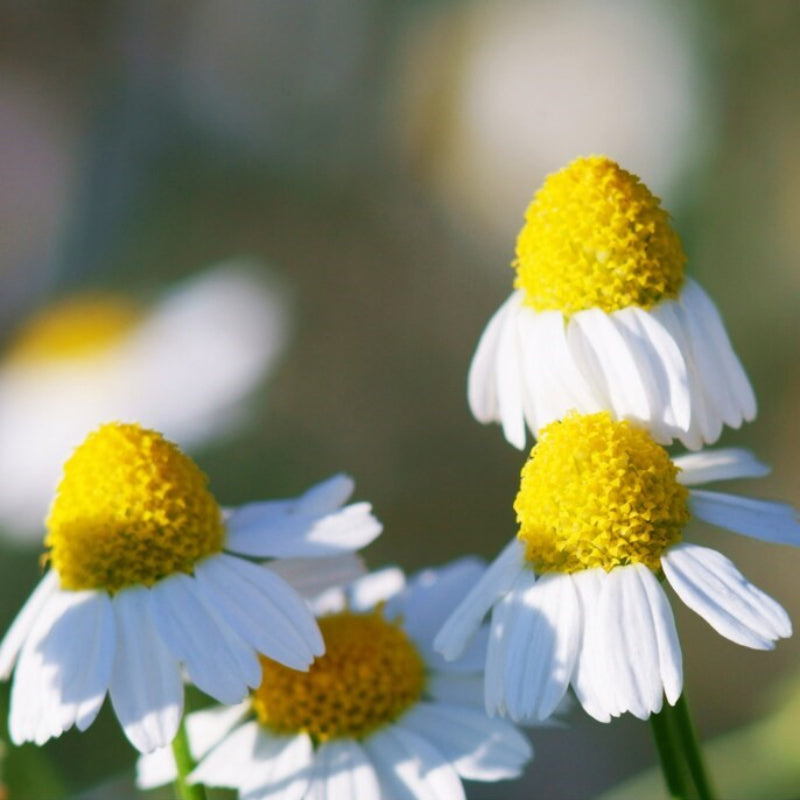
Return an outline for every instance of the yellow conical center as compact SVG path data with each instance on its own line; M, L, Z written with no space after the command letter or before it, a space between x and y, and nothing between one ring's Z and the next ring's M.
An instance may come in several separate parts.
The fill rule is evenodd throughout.
M206 486L207 478L198 467L173 444L157 433L134 424L109 423L92 432L65 464L63 476L46 523L48 556L59 575L62 588L71 590L104 589L112 593L127 586L142 584L148 586L175 572L191 573L196 560L222 550L224 534L221 511Z
M326 649L324 655L314 661L308 672L296 671L262 657L263 682L253 694L253 706L260 722L276 733L306 732L318 743L337 738L362 738L378 728L393 721L420 698L424 689L425 669L422 658L399 625L385 620L379 610L366 614L344 612L320 619L319 623Z
M15 363L36 363L87 358L103 353L124 338L135 326L141 315L137 307L124 299L110 295L89 294L64 300L42 311L30 319L22 328L8 350L8 359Z
M686 258L677 234L671 228L667 212L660 207L660 202L637 177L605 157L594 156L579 159L547 178L527 209L524 226L518 236L514 266L517 271L515 287L524 289L526 303L538 311L559 310L566 315L594 307L610 312L632 305L649 308L663 300L677 297L683 281Z
M552 423L544 428L522 471L521 486L514 505L520 527L517 537L525 544L527 559L537 572L574 572L599 566L607 571L617 566L640 562L656 572L660 567L660 556L668 546L680 540L683 527L689 518L687 489L676 481L678 470L664 449L655 443L647 433L625 421L615 422L607 412L590 415L570 414L562 421Z

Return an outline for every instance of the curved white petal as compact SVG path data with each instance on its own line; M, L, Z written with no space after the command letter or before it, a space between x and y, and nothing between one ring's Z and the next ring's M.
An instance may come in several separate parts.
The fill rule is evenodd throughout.
M792 629L789 618L782 606L748 581L726 557L714 550L683 542L670 548L661 558L662 568L670 584L683 602L702 617L721 635L741 645L762 650L773 649L775 639L790 637Z
M719 448L673 457L673 463L679 468L678 481L684 485L691 486L717 481L741 478L763 477L771 471L769 466L758 460L751 451L741 448Z
M324 652L324 645L317 624L308 607L299 595L278 576L267 569L230 555L219 554L200 561L195 568L195 578L200 585L199 595L207 606L212 609L248 644L269 657L295 669L307 669L314 657Z
M351 584L347 591L348 599L348 606L355 611L369 611L380 603L389 601L403 591L406 581L403 571L395 567L388 567L365 575Z
M554 712L565 695L571 679L577 654L581 627L581 613L575 588L567 575L548 573L535 580L532 571L525 571L508 594L510 605L503 637L504 656L503 685L504 706L513 720L529 719L544 721Z
M345 798L380 798L380 788L378 779L372 764L361 746L355 741L345 739L327 742L319 746L315 754L312 778L306 796L307 800L341 800Z
M362 558L354 553L345 553L341 555L324 558L285 558L272 561L265 565L278 575L307 600L311 600L320 594L331 589L346 586L365 575L365 566Z
M303 511L307 513L327 514L333 512L344 504L353 494L355 487L355 482L352 477L344 473L338 473L311 487L293 501Z
M509 305L508 315L504 318L497 351L495 367L496 393L500 421L506 440L518 449L523 449L526 441L525 418L525 406L522 355L520 345L520 332L516 323L521 310L521 301L513 305ZM532 429L536 429L536 420L532 418L529 422Z
M147 589L135 587L122 590L112 598L117 638L116 649L109 690L112 705L127 737L137 749L144 753L171 743L177 732L183 709L183 689L177 662L158 635L151 616Z
M4 637L0 646L0 680L7 680L10 675L25 640L32 629L39 615L49 599L59 589L59 579L56 570L50 570L41 580L25 603Z
M488 719L482 710L442 704L419 703L402 717L401 723L404 728L415 732L432 743L453 766L461 777L472 780L494 781L518 777L533 754L532 748L526 738L509 721L499 718Z
M773 543L800 546L800 521L797 510L787 504L750 498L724 493L701 490L692 490L689 497L689 507L691 512L700 519L712 524L752 538Z
M367 738L362 744L375 766L385 797L395 800L465 800L462 784L454 768L442 754L424 738L396 723Z
M448 660L456 659L464 650L479 628L486 614L498 599L509 590L516 579L525 567L525 551L524 546L515 536L489 567L473 588L450 615L435 638L433 647Z
M222 703L229 705L240 702L247 693L248 687L257 687L261 681L261 667L255 649L241 639L211 608L207 608L200 596L201 584L186 574L177 573L159 582L149 592L152 616L156 629L169 650L177 660L183 663L190 681L207 694Z
M190 781L216 787L237 788L255 780L252 759L258 739L265 736L258 722L251 719L232 731L217 744L202 760L190 775ZM275 743L286 744L293 737L275 737Z
M252 777L248 776L247 784L240 787L240 800L305 800L314 766L314 752L310 737L304 734L288 736L279 736L263 733L257 739L252 757Z

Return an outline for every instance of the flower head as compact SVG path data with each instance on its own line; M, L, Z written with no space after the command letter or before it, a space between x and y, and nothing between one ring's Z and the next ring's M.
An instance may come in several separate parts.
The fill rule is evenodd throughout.
M686 257L660 201L637 178L606 157L580 158L548 178L529 206L517 243L515 291L493 317L481 338L470 369L468 395L471 412L480 422L501 422L507 440L521 449L525 444L525 425L534 434L572 409L585 414L608 409L616 419L630 419L646 427L661 444L676 438L692 449L717 440L724 424L736 427L755 416L755 400L750 384L729 342L717 310L702 289L684 274Z
M691 488L701 482L765 474L766 468L745 451L732 449L702 452L673 459L645 432L604 412L592 415L573 414L546 427L523 470L516 508L520 531L450 617L437 637L437 647L449 658L461 651L488 610L492 609L492 627L487 658L485 697L489 712L507 712L515 719L545 719L552 713L571 684L588 713L603 721L628 711L643 719L661 708L664 694L674 704L682 690L681 652L670 606L660 580L664 577L681 599L722 635L749 648L771 649L777 639L791 635L791 622L781 606L753 585L721 553L683 540L690 516L755 538L800 546L800 522L791 506Z
M353 490L352 480L338 475L293 500L252 504L227 513L220 509L197 465L158 433L133 424L109 423L92 432L68 461L47 522L46 559L51 567L0 644L0 675L7 678L16 664L11 700L10 729L12 740L43 742L74 725L83 730L95 719L107 692L128 738L143 752L167 744L174 736L182 712L183 694L180 668L201 689L221 702L236 703L261 680L260 653L292 670L305 670L324 648L316 622L300 595L280 576L282 561L264 567L241 557L305 559L305 567L294 561L290 570L301 584L304 574L317 570L314 583L325 586L325 574L337 581L343 564L335 557L369 543L381 530L365 502L340 508Z
M467 558L436 571L428 570L404 585L403 574L393 568L366 576L322 606L319 621L326 649L305 674L290 670L262 658L263 682L237 710L215 709L188 716L190 743L201 761L191 778L199 783L237 788L242 798L281 795L294 797L413 798L433 797L464 798L461 778L489 781L518 776L532 752L524 737L506 720L488 720L480 706L481 666L487 644L484 636L460 659L447 665L432 650L432 634L482 568ZM139 760L139 785L148 787L169 781L175 773L170 751L164 749Z

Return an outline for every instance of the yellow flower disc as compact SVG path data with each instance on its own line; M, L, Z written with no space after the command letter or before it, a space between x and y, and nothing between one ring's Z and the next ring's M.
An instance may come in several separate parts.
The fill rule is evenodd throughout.
M305 732L317 743L338 738L363 738L378 728L395 720L421 697L425 681L424 661L399 625L385 620L380 610L365 614L345 612L319 619L319 623L326 649L324 655L316 659L307 672L299 672L262 657L263 679L261 686L253 692L253 706L260 722L274 732L283 734Z
M689 518L687 489L676 481L678 470L664 449L653 441L649 434L625 421L615 422L607 412L590 415L572 414L545 427L522 471L521 486L514 505L520 527L517 537L526 545L526 557L537 572L557 572L570 573L599 566L607 571L617 566L640 562L655 572L660 569L660 556L666 548L680 540L683 528Z
M680 241L659 201L637 177L606 157L592 156L579 159L547 178L527 209L524 226L518 236L514 266L517 271L515 287L524 289L526 303L538 311L559 310L567 316L592 307L610 312L633 305L648 309L663 300L677 297L684 279L685 256Z
M112 593L127 586L142 584L148 586L175 572L191 574L196 561L222 549L224 537L221 511L207 488L207 478L199 468L173 444L157 433L134 424L109 423L90 434L65 464L64 473L48 518L45 544L49 549L49 559L59 575L62 588L71 590L104 589Z
M8 359L15 363L35 363L86 358L102 353L116 344L127 335L140 319L140 310L127 301L110 295L90 294L64 300L32 317L19 332L8 352Z

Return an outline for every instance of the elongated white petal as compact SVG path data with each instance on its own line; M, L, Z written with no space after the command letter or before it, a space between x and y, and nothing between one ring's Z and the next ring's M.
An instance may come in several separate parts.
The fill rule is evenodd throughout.
M319 747L315 753L313 773L306 797L310 800L340 800L344 798L379 798L380 788L377 776L371 762L362 748L354 741L345 739L326 742Z
M194 578L178 573L161 581L153 587L149 593L153 618L157 631L174 657L184 664L189 679L200 689L220 702L230 705L241 701L247 693L248 687L257 687L261 681L261 668L255 649L241 639L211 608L207 608L200 596L200 586Z
M527 740L509 721L500 718L488 719L484 713L478 709L427 703L419 703L402 717L402 726L418 734L432 743L453 766L461 777L472 780L493 781L518 777L533 754L531 746Z
M352 496L355 486L354 478L343 473L338 473L311 487L295 500L296 505L305 512L310 513L325 514L330 513L343 505Z
M701 490L692 490L689 499L689 510L699 518L709 523L752 538L773 543L800 546L800 521L797 510L787 504L750 498L724 493Z
M297 593L278 576L269 570L233 556L221 554L200 561L195 568L195 578L201 585L200 597L246 642L259 652L296 669L307 669L314 657L324 652L324 645L316 622L307 606Z
M505 701L505 671L506 657L508 652L507 637L509 621L513 608L513 597L510 590L493 607L490 624L490 629L485 668L485 678L484 701L486 713L491 717L498 713L503 715L507 711ZM518 577L517 581L528 581L528 575L523 572Z
M495 368L496 394L500 421L506 440L518 449L523 449L526 441L524 404L524 389L522 375L522 358L520 346L520 333L516 324L520 309L510 305L508 314L504 319L497 351ZM536 429L536 422L533 418L531 428Z
M440 752L424 738L410 730L405 730L399 722L381 730L364 741L363 745L376 768L385 797L397 800L465 800L462 784L454 768Z
M51 596L58 590L59 580L55 570L50 570L39 583L23 606L0 644L0 680L7 680L10 675L24 641L34 625L39 615Z
M757 459L751 451L741 448L721 448L673 457L673 463L679 468L678 481L687 487L715 481L766 476L770 471L770 467Z
M141 755L137 758L135 784L140 791L150 789L170 783L177 778L177 770L171 746L166 746Z
M434 648L450 661L457 658L463 651L480 626L485 616L497 599L507 592L525 567L524 545L515 537L489 567L474 587L449 616L434 640Z
M661 558L662 568L670 584L683 602L702 617L721 635L741 645L762 650L773 649L775 640L791 636L791 623L784 609L773 599L749 582L726 557L714 550L683 542L670 548Z
M525 571L509 593L510 606L504 638L505 660L503 675L505 707L513 720L529 719L543 721L553 713L565 695L572 676L579 643L581 621L580 608L573 584L567 575L549 573L534 581L533 572Z
M330 589L345 586L355 581L364 575L366 570L362 558L354 553L345 553L340 555L326 558L284 558L269 562L266 566L282 578L303 597L309 600Z
M160 638L152 621L147 589L139 587L121 590L112 600L116 627L117 643L109 690L112 705L127 737L137 749L144 753L171 743L177 732L183 709L183 689L177 662Z
M248 770L252 772L251 758L259 738L265 736L256 720L251 720L241 725L230 733L202 759L201 763L191 772L190 779L192 783L202 783L209 786L232 788L238 788L248 783ZM277 750L277 743L285 744L290 737L275 737Z
M278 736L263 733L257 739L247 780L240 787L240 800L307 800L309 785L314 768L314 752L310 737L304 734L289 736Z
M348 606L355 611L368 611L380 603L388 601L399 594L405 586L405 576L402 570L394 567L389 567L368 574L353 582L348 591Z

